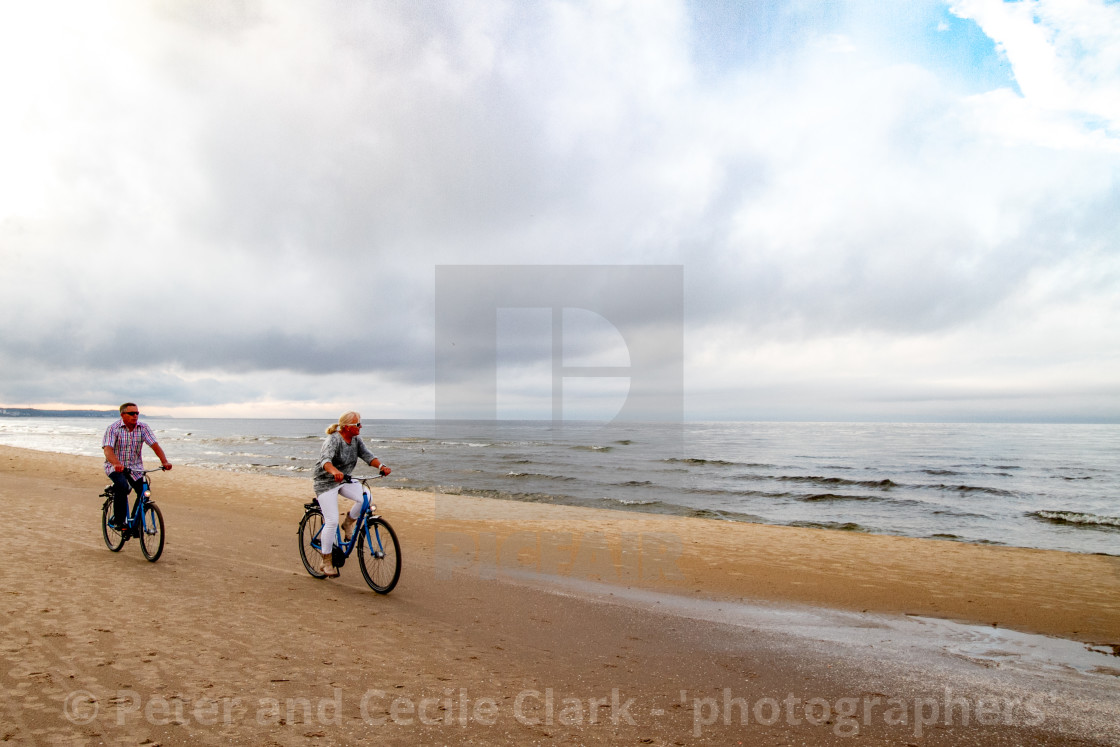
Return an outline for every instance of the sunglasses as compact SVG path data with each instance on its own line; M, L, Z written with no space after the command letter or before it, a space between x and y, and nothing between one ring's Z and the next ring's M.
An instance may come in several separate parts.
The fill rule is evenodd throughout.
M129 412L124 412L120 414L125 415L136 417L140 414L138 411L133 411Z

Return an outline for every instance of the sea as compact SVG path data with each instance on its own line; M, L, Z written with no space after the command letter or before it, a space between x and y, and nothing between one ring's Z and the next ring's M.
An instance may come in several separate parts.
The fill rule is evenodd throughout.
M498 421L366 420L361 437L394 472L381 486L502 499L706 518L1120 556L1120 424L1004 424L709 422L679 424ZM328 421L293 419L199 419L146 417L172 463L309 480ZM79 455L100 455L100 437L112 419L88 418L0 417L0 444Z

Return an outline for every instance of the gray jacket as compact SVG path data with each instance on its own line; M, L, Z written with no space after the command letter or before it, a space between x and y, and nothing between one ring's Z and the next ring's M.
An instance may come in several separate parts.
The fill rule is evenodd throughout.
M367 466L372 460L377 458L365 445L360 436L354 435L349 445L345 441L337 430L324 440L319 460L315 467L313 475L314 494L319 495L332 489L338 485L334 478L324 467L328 462L345 474L351 474L360 458Z

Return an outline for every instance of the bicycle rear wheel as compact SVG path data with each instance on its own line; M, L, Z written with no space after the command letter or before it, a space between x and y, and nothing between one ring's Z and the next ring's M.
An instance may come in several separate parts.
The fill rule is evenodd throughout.
M161 511L153 502L147 502L144 507L142 519L139 529L139 538L142 551L146 559L150 562L155 562L161 555L164 547L165 537L164 523Z
M120 551L124 544L125 538L121 531L110 526L110 520L114 514L113 500L109 499L103 504L102 511L102 526L103 536L105 543L110 550L114 552Z
M367 543L365 533L360 537L357 550L362 573L368 585L377 593L388 594L396 585L400 576L402 560L399 544L394 529L382 518L378 517L369 521L368 533L369 543Z
M321 512L317 510L309 510L304 516L300 523L298 534L299 538L299 549L302 562L307 572L314 578L321 579L327 576L320 570L322 559L320 540L320 536L323 526L323 518Z

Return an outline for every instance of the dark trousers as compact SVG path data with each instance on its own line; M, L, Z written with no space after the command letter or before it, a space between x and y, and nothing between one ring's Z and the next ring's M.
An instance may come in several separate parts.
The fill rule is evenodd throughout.
M142 482L132 479L129 470L109 474L113 484L114 504L114 523L119 527L123 527L127 520L128 512L128 503L127 496L131 487L139 495L142 488Z

